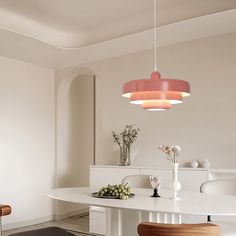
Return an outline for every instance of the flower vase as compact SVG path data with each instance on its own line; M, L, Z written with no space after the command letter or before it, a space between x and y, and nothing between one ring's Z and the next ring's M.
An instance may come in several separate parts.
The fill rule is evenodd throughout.
M172 175L172 179L173 177L171 186L172 187L173 195L172 199L176 200L180 200L179 196L178 198L177 195L178 192L181 188L181 184L178 180L178 169L179 163L173 163L173 167L172 172L173 176Z
M130 153L130 147L126 145L123 145L121 149L120 150L120 158L119 165L122 166L129 166L131 164Z

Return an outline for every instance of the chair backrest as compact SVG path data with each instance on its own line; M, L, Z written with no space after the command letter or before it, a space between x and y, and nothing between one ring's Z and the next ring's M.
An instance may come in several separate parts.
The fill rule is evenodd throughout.
M236 179L218 179L216 180L208 181L203 183L200 188L200 191L203 193L213 194L224 195L231 195L236 196Z
M124 184L128 183L129 186L135 188L135 187L138 188L152 188L150 181L150 176L148 175L131 175L124 177L122 181L122 184Z
M11 206L10 205L6 205L0 204L0 236L2 236L2 230L1 217L4 216L11 214Z
M11 214L11 206L10 205L6 205L0 204L0 217L3 216Z
M220 227L217 225L208 223L196 224L165 224L146 222L142 222L144 223L139 224L137 229L139 236L191 236L220 236Z

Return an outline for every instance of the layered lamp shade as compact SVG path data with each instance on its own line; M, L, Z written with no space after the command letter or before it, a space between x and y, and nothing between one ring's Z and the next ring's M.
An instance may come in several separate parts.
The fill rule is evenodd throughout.
M141 105L141 107L147 110L154 111L161 111L170 109L173 104L179 104L183 102L183 98L190 95L190 87L189 83L183 80L169 79L165 78L161 78L160 74L157 70L157 53L156 51L157 47L156 16L156 10L157 0L154 0L154 70L151 75L151 79L143 79L130 81L126 82L123 86L123 92L122 96L126 97L130 99L130 103L135 104Z
M123 92L122 96L130 99L130 104L136 104L141 105L141 107L147 110L154 111L159 111L166 110L170 109L173 104L179 104L183 102L183 98L190 95L190 84L186 81L182 80L162 78L158 71L153 71L150 79L146 79L134 80L126 82L123 86Z

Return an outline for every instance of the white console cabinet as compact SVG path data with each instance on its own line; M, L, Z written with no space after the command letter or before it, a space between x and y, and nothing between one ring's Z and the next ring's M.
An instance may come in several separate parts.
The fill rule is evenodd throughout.
M120 183L125 176L130 175L154 175L159 177L161 184L161 188L169 188L171 181L172 177L172 173L170 168L162 168L127 166L106 166L94 165L90 167L90 187L99 190L100 187L105 186L109 184L116 184ZM208 169L198 168L194 169L190 168L179 168L179 180L182 186L181 190L188 191L194 191L199 192L201 184L206 181L209 180L221 178L236 178L236 170L232 169L231 170L227 169ZM99 207L90 207L90 221L89 228L90 232L105 235L106 225L106 209ZM205 218L201 217L185 218L183 215L183 222L187 223L192 222L204 222Z

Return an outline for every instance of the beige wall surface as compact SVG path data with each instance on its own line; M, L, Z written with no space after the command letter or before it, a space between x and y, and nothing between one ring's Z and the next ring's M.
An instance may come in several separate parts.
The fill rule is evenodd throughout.
M11 215L3 218L3 222L6 228L10 225L13 227L21 226L51 219L53 213L52 202L45 194L53 187L54 149L54 72L52 70L31 64L0 57L0 164L0 178L1 200L1 204L10 204L13 210Z
M129 80L147 78L153 70L153 51L147 51L86 65L95 73L96 79L96 164L117 164L119 157L118 146L112 141L111 130L121 131L126 124L135 123L141 130L135 143L132 147L132 153L133 165L156 166L168 167L170 165L158 148L160 144L178 144L182 149L179 159L181 165L187 165L193 160L203 161L206 156L213 168L236 168L236 94L235 90L236 86L236 34L224 35L187 42L157 49L157 59L158 69L163 77L181 79L189 81L192 89L192 95L186 99L183 104L175 105L171 110L163 112L148 112L135 105L131 105L121 94L123 83Z

